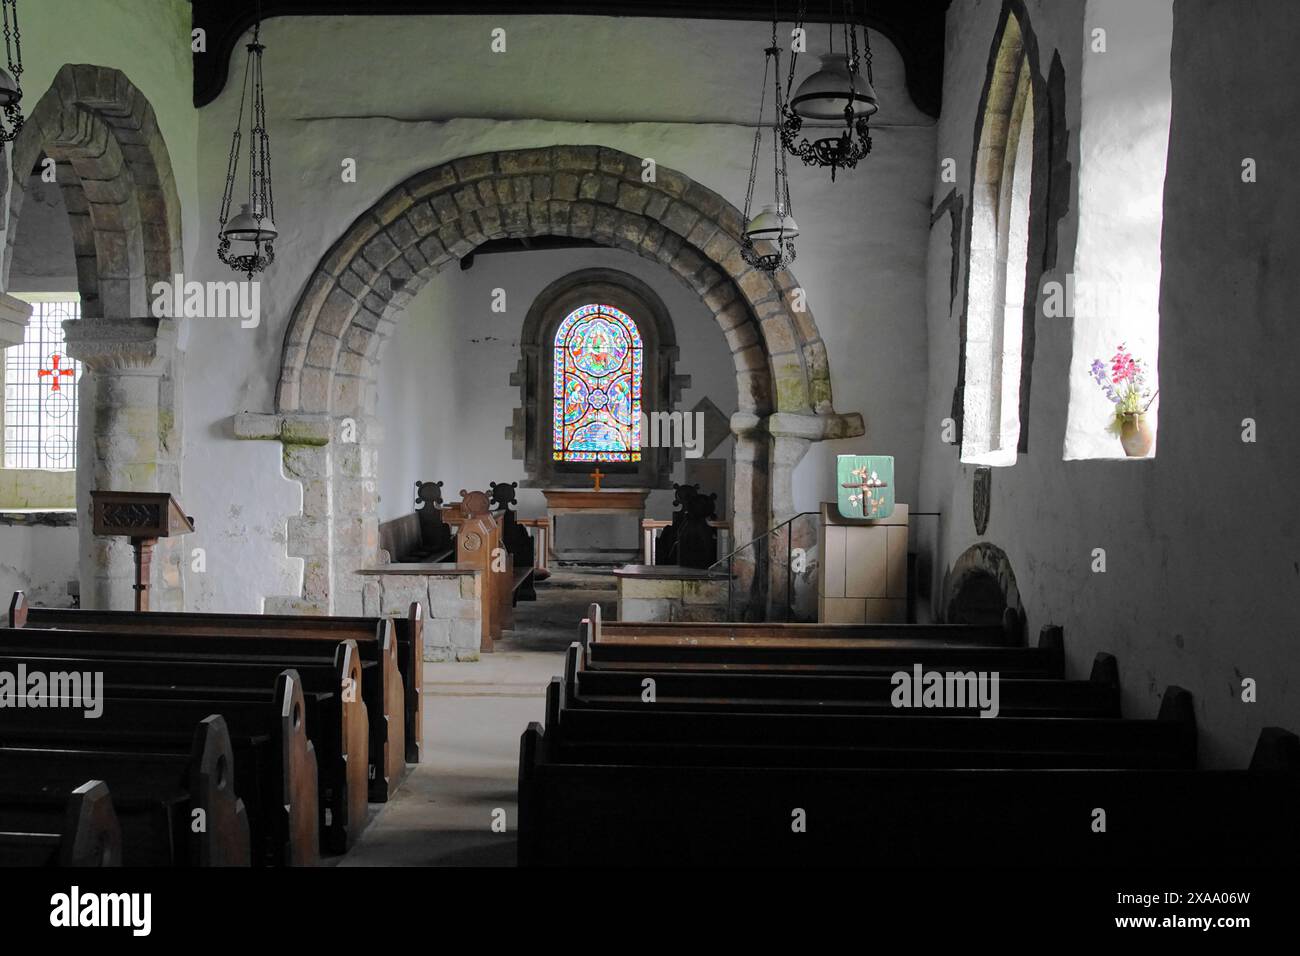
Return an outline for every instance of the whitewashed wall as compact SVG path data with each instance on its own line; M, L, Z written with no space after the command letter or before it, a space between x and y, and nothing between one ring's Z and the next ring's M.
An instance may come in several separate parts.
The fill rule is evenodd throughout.
M68 593L69 584L77 580L78 541L76 525L55 527L40 525L23 526L0 522L0 592L7 606L13 590L24 590L31 605L65 607L73 603Z
M1282 0L1260 0L1245 17L1241 6L1204 0L1178 0L1173 9L1172 118L1165 189L1160 303L1161 439L1158 458L1150 461L1063 461L1072 338L1070 321L1038 319L1028 451L1012 468L994 469L987 540L1007 550L1034 633L1047 622L1065 626L1068 676L1083 677L1098 650L1118 656L1126 716L1153 717L1165 686L1179 684L1195 695L1204 765L1244 767L1260 727L1276 723L1295 730L1300 661L1293 644L1300 627L1300 532L1287 481L1296 464L1293 440L1300 426L1292 368L1300 343L1291 315L1300 292L1300 273L1284 264L1300 246L1296 181L1289 173L1300 84L1279 81L1276 71L1291 63L1288 39L1300 25L1300 10ZM924 538L936 602L944 571L976 538L971 517L972 468L959 465L956 448L941 444L940 421L949 414L956 373L958 305L948 314L949 249L946 217L932 235L929 278L930 377L921 504L944 513L938 533ZM954 4L949 13L945 113L939 129L938 156L956 158L965 192L979 94L999 11L998 4ZM1059 49L1069 86L1067 116L1077 185L1086 29L1095 24L1092 2L1027 2L1044 65ZM1061 225L1058 282L1073 268L1079 205L1076 195ZM1241 157L1253 156L1273 173L1252 186L1240 183ZM1259 443L1243 445L1241 421L1250 416L1260 421ZM1241 680L1260 680L1259 703L1241 703ZM1091 571L1095 548L1106 551L1106 573ZM1124 51L1127 37L1111 30L1110 51ZM1132 97L1161 95L1155 89L1132 88Z
M192 320L187 331L185 496L201 527L192 540L208 550L208 570L187 578L188 599L199 609L257 610L266 595L296 592L302 562L285 557L284 518L300 509L301 490L282 478L278 443L234 441L227 420L235 411L271 411L285 323L313 268L335 239L394 184L442 161L487 151L557 144L601 144L642 156L683 172L740 206L744 198L762 60L771 27L751 23L550 16L546 17L304 18L268 21L263 32L280 238L276 265L264 277L262 326L242 331L234 320ZM831 183L829 173L792 170L793 205L804 232L795 269L828 347L836 410L865 414L867 438L815 446L796 474L796 505L805 510L832 496L834 452L878 451L899 456L900 498L914 497L918 472L921 389L925 369L924 262L935 124L907 99L900 56L884 39L873 35L877 83L882 102L874 153L858 171ZM217 208L239 94L235 83L198 115L203 228L199 234L194 279L227 277L214 267ZM490 52L491 29L507 28L507 53ZM358 182L340 182L343 159L357 160ZM242 49L232 64L232 76L243 74Z

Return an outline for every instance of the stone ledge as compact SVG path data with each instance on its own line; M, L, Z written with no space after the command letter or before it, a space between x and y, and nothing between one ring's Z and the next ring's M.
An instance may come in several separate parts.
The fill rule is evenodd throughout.
M331 435L331 423L325 415L279 414L241 412L231 417L234 438L242 440L277 440L289 444L299 444L317 446L328 445Z
M0 509L0 525L6 526L55 527L75 527L77 523L77 509Z
M762 433L777 437L797 438L809 441L817 441L857 437L865 435L865 425L863 417L860 413L797 414L780 412L767 416L741 411L731 415L730 426L733 434L742 436L753 433Z
M358 569L355 573L361 575L419 575L430 577L472 576L482 572L479 568L448 563L395 563L375 567Z
M628 564L612 572L615 577L620 578L647 580L709 581L725 581L728 577L727 572L669 565L644 565Z
M0 293L0 348L23 344L25 337L25 333L32 311L31 305L5 293Z

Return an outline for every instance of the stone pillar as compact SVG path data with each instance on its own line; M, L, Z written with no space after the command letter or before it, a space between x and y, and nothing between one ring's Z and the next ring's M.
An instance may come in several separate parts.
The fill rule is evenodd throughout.
M287 521L288 555L303 559L304 580L301 594L266 596L263 611L268 614L329 614L331 607L331 559L333 498L332 489L332 422L323 415L284 415L243 412L234 416L232 428L235 437L242 440L273 440L281 442L284 474L299 481L303 489L303 514L290 516Z
M83 378L80 386L77 491L81 552L80 578L82 607L94 609L130 609L133 605L134 556L129 540L122 538L98 538L91 533L90 490L167 491L179 496L180 488L159 486L160 418L160 383L175 353L175 326L171 319L147 318L85 318L65 322L66 351L83 364ZM183 586L173 553L180 545L159 541L151 584L158 610L183 606Z
M731 429L734 436L732 505L733 549L739 549L732 562L733 614L739 620L762 619L766 604L768 552L765 542L750 543L771 526L772 510L770 487L770 455L766 419L747 412L738 412L731 418Z
M814 441L861 436L865 430L861 415L775 413L762 419L755 419L753 427L768 435L768 483L771 511L767 529L790 519L799 512L794 499L793 474ZM769 536L764 555L767 586L764 595L767 620L782 620L793 602L796 619L815 619L815 578L816 520L810 518L793 522L786 530ZM791 574L789 556L795 548L802 548L808 558L803 565L803 570ZM792 601L789 591L792 583L796 591Z
M378 464L383 435L381 427L373 418L345 418L334 421L337 448L333 461L334 477L333 486L332 613L339 615L358 615L362 613L363 579L355 572L375 566L378 558L379 541L378 524ZM350 441L344 439L344 428L351 429Z

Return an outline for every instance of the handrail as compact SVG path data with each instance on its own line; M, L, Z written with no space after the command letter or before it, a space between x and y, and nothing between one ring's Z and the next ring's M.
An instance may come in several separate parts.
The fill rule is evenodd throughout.
M733 557L763 539L802 517L819 514L819 511L805 511L795 515L757 536L711 564L706 570L711 570L718 565L728 561Z

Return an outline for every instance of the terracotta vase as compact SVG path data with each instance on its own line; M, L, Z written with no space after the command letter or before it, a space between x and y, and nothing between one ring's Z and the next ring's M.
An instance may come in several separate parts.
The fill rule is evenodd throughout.
M1142 412L1131 412L1122 414L1120 438L1123 447L1128 457L1147 457L1154 439Z

